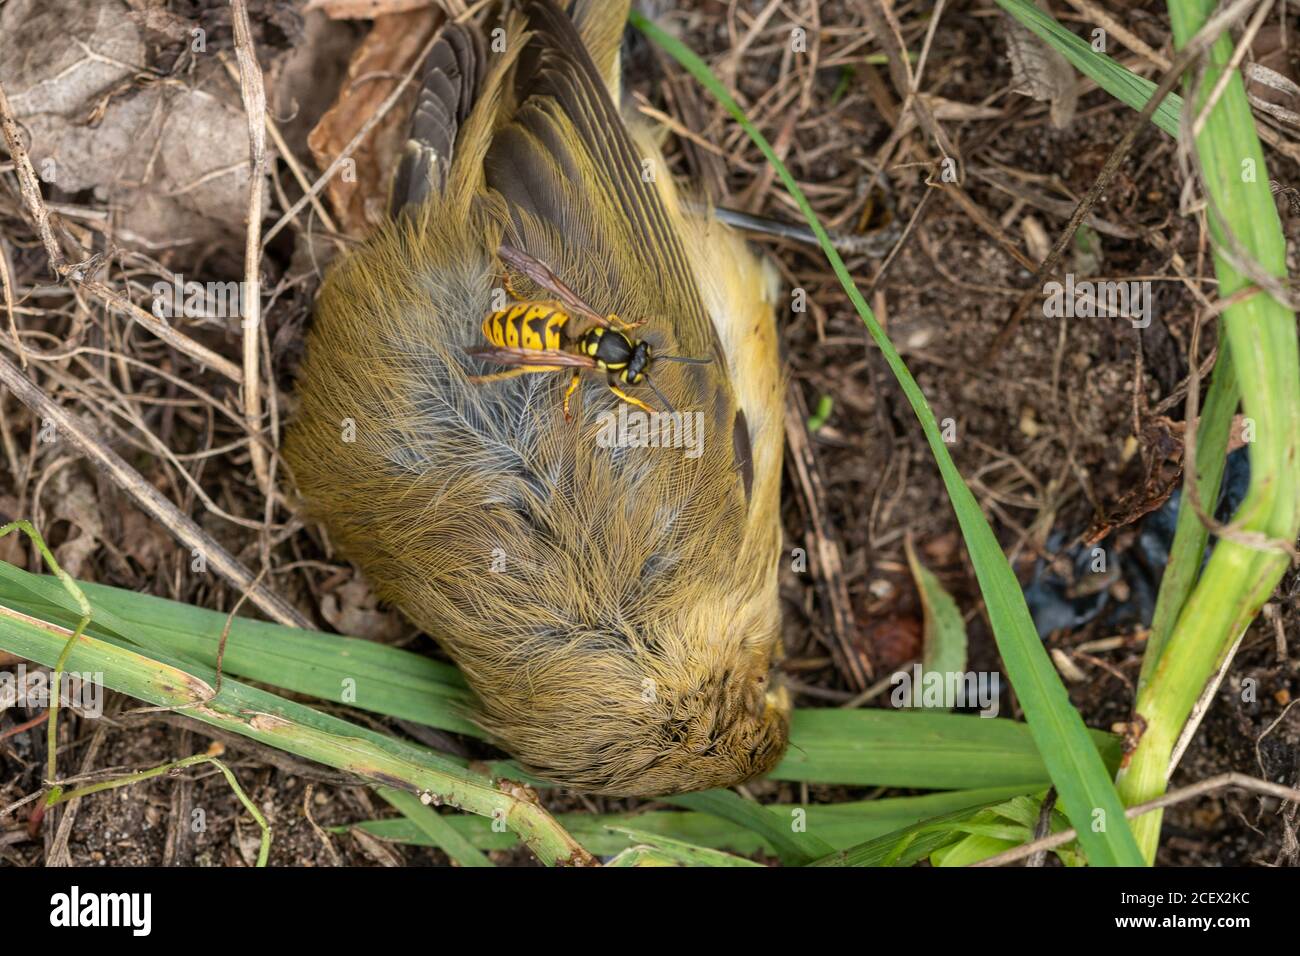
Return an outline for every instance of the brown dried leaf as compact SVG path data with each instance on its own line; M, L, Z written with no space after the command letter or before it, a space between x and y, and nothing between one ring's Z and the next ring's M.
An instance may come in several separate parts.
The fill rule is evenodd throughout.
M31 159L44 182L71 194L93 188L98 199L112 203L114 241L123 245L168 250L170 265L179 269L210 254L209 247L244 233L249 183L247 122L239 92L214 57L201 58L195 69L165 83L153 81L142 31L161 25L175 32L184 24L161 24L155 7L136 4L134 15L118 0L16 0L0 7L0 71L15 115L30 139Z
M99 547L99 543L105 536L95 485L80 472L72 468L65 468L58 472L54 479L52 518L66 520L75 529L62 544L53 549L55 557L64 571L74 578L92 581L93 575L89 560Z
M1009 59L1012 66L1016 91L1037 100L1050 102L1050 118L1053 126L1060 129L1069 125L1075 113L1077 104L1077 88L1074 70L1064 56L1052 49L1025 26L1006 13L1003 22ZM1036 5L1050 13L1049 6L1042 0Z
M127 505L120 512L120 527L113 536L122 553L134 559L145 575L152 575L162 568L164 559L175 551L176 544L166 528L139 509Z
M1290 77L1259 63L1251 63L1244 66L1248 98L1252 106L1293 127L1300 127L1300 113L1282 104L1289 104L1294 107L1300 99L1300 87Z
M363 580L355 577L322 597L320 607L322 616L341 634L383 642L395 639L402 633L404 626L396 612L379 610L374 594Z
M335 103L308 136L308 144L319 167L326 170L397 85L435 30L440 18L434 11L426 9L380 17L351 57L346 78ZM416 91L414 83L408 92L370 132L351 155L354 164L333 177L325 190L343 232L362 237L385 217L390 172L403 140Z
M0 64L4 64L3 77L12 110L17 117L38 113L56 113L70 118L79 115L84 104L101 93L137 73L145 64L145 46L136 26L124 16L120 2L86 2L82 0L12 0L0 9Z

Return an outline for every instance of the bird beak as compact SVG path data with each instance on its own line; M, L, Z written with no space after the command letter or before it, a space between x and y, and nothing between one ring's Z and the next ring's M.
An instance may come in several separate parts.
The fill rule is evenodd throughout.
M765 695L765 701L768 710L774 710L783 714L788 713L791 705L791 699L788 689L782 685L777 685L768 690Z

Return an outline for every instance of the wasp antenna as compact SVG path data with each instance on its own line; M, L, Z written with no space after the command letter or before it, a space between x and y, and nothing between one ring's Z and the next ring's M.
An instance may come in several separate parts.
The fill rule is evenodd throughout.
M669 414L675 414L675 410L672 405L667 399L650 377L647 375L642 378L649 387L650 387Z
M666 361L697 365L706 365L711 364L713 360L710 358L699 358L668 355L658 355L654 357L658 361Z

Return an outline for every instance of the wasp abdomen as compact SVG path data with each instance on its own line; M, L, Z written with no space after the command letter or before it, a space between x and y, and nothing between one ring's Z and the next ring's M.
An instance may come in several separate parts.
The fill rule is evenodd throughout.
M524 302L492 313L483 320L482 329L484 336L492 345L502 348L519 348L531 350L560 350L562 346L562 329L570 317L567 313L548 303Z

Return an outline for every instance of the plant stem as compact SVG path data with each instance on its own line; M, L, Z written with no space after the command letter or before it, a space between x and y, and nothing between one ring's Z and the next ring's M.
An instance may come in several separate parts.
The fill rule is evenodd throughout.
M1265 290L1227 306L1220 321L1227 347L1218 362L1231 361L1240 387L1243 411L1254 428L1249 492L1232 521L1233 533L1221 535L1203 575L1178 615L1173 632L1151 661L1148 681L1138 696L1136 708L1143 735L1118 779L1121 794L1129 805L1149 800L1165 792L1172 751L1195 702L1235 641L1271 594L1288 566L1287 551L1300 531L1300 359L1293 311ZM1253 118L1240 75L1233 71L1194 146L1203 174L1220 296L1225 300L1262 283L1277 284L1286 277L1285 244ZM1205 74L1187 99L1192 116L1199 115L1232 56L1232 41L1225 34L1208 50ZM1177 47L1188 43L1216 7L1213 0L1170 0L1168 6ZM1134 820L1134 830L1147 862L1154 861L1162 815L1158 811Z

